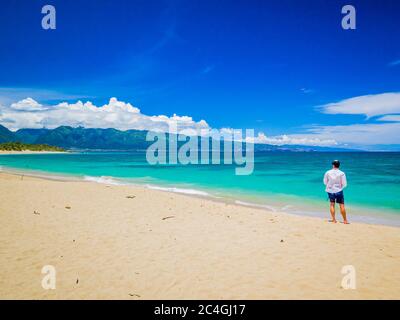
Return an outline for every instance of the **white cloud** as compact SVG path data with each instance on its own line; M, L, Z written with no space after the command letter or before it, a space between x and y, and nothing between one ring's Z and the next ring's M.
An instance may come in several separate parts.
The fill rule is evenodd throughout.
M82 126L86 128L113 128L121 130L135 129L168 132L176 123L181 133L206 132L212 129L205 120L195 121L189 116L179 116L175 114L170 117L165 115L149 116L144 114L137 108L128 103L119 101L115 98L111 98L108 104L98 107L89 102L84 103L80 101L70 104L65 102L54 105L44 106L31 98L27 98L12 104L8 107L0 106L0 123L12 130L17 130L21 128L55 128L64 125L74 127ZM249 142L278 145L311 145L315 146L320 145L333 145L338 144L332 139L328 139L324 140L312 137L308 138L285 135L273 137L267 137L264 133L260 133L253 139L248 139ZM222 134L232 134L234 129L228 128L223 128L218 131Z
M385 93L381 94L360 96L347 99L335 103L331 103L318 107L319 111L328 114L358 114L365 115L369 118L375 116L380 116L375 123L365 123L345 125L319 126L313 126L309 128L303 133L269 137L261 133L255 138L256 142L277 145L288 145L292 144L299 145L322 146L347 145L362 145L364 146L376 144L400 144L400 103L400 93Z
M383 121L400 122L400 115L388 115L381 117L376 120Z
M31 98L26 98L16 103L12 103L10 107L12 109L22 111L32 111L45 110L45 108L40 104Z
M328 114L356 114L365 115L368 117L373 117L373 116L389 114L400 113L400 92L393 93L385 93L381 94L360 96L347 99L334 103L326 104L318 107L321 112Z
M322 139L314 135L308 134L310 135L289 135L271 136L267 137L264 133L260 132L254 140L255 143L268 144L281 146L284 145L296 145L319 146L334 146L338 144L335 140L329 137ZM247 140L249 142L253 142L248 140Z
M372 145L373 144L400 144L400 115L396 115L400 112L400 92L392 92L372 95L360 96L347 99L335 103L331 103L318 107L321 112L328 114L355 114L366 115L368 118L376 116L380 116L375 123L363 123L347 125L319 126L310 127L305 134L294 136L313 137L321 139L334 139L342 144Z
M324 140L327 139L333 139L343 144L367 145L380 144L400 144L400 122L394 123L375 123L357 124L347 125L325 126L316 126L307 130L310 133L293 135L292 137L300 137L312 139L312 138Z
M121 130L135 129L168 132L171 125L177 124L179 130L193 131L212 130L205 120L195 121L189 116L174 116L159 115L151 116L143 114L140 110L129 103L119 101L115 98L111 98L108 104L98 107L89 102L84 103L80 101L73 103L64 102L56 105L43 105L31 98L27 98L20 101L6 106L0 104L0 124L4 125L13 131L23 128L55 128L62 125L75 127L80 126L88 128L113 128ZM346 125L320 126L308 127L303 133L268 136L261 132L252 139L247 139L248 142L277 145L338 146L348 144L353 145L400 144L400 115L394 113L400 113L400 93L386 93L381 95L357 97L326 105L322 107L321 111L328 113L366 114L367 116L382 115L375 123L366 123ZM223 128L219 130L221 134L231 133L233 129Z
M176 123L179 129L193 129L198 130L208 128L208 124L203 120L197 122L188 116L180 116L174 115L170 117L164 115L154 116L149 116L142 114L140 110L128 103L119 101L115 98L111 98L108 104L98 107L89 102L83 103L81 101L71 104L64 102L56 105L48 106L44 106L30 98L28 98L12 104L8 107L0 106L0 123L12 130L17 130L21 128L55 128L63 125L75 127L80 126L88 128L113 128L121 130L138 129L136 130L168 131L170 124Z
M400 116L393 116L384 117L384 121L391 121L391 123L379 123L357 124L347 125L325 126L314 126L307 129L305 133L293 134L277 136L267 136L262 132L253 140L257 143L277 145L296 145L319 146L343 146L347 147L355 146L368 148L368 145L383 144L400 144Z

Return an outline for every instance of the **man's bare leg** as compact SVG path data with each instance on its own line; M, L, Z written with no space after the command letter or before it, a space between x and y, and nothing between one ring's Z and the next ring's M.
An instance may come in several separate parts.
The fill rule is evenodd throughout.
M337 222L335 216L335 202L330 202L330 211L332 219L329 221L335 223Z
M340 204L340 208L341 214L343 218L343 223L345 224L349 224L349 222L347 220L345 206L344 204Z

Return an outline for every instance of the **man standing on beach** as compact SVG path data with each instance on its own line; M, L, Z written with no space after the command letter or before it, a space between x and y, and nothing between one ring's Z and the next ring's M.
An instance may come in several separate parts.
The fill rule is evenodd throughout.
M340 165L340 161L334 160L332 163L332 169L327 171L324 176L324 183L326 186L326 191L328 194L330 202L330 211L332 218L331 222L336 223L335 212L335 203L339 203L341 213L343 218L343 224L350 224L347 220L345 207L344 203L344 199L343 190L347 185L347 181L345 173L339 170Z

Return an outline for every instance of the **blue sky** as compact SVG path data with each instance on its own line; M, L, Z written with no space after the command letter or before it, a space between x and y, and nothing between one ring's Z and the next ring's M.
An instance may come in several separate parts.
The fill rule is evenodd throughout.
M369 136L379 129L382 138L373 140L372 144L400 144L400 123L396 117L381 121L383 116L400 114L400 96L379 96L383 94L400 92L400 1L316 1L237 1L127 1L120 0L72 1L16 1L4 0L0 14L0 103L5 105L30 97L44 105L88 100L100 106L108 103L111 96L130 103L147 115L188 115L196 121L203 119L212 127L254 128L268 136L318 137L337 141L339 145L357 145L370 144ZM377 103L389 104L389 111L375 111L373 116L367 116L361 109L370 103L368 97L359 99L361 111L344 114L346 107L353 108L345 99L377 94ZM57 30L43 30L41 26L41 7L46 4L53 4L57 11ZM357 30L343 30L341 26L341 8L346 4L353 4L357 13ZM343 101L342 109L327 110L315 107ZM358 132L367 130L364 138L355 138L354 125ZM348 136L336 133L344 128Z

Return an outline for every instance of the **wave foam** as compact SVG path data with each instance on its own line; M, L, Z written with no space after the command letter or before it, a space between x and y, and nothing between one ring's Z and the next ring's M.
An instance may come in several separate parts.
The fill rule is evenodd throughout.
M150 189L164 191L184 194L202 196L210 196L210 194L206 192L198 190L172 187L163 187L155 185L145 184L146 185L140 184L138 184ZM114 185L134 185L134 183L125 183L112 177L104 176L97 177L93 176L84 176L84 180L90 182L94 182L103 184Z
M166 191L170 192L187 194L191 195L210 196L210 194L206 192L198 190L192 189L187 189L172 187L163 187L151 185L146 185L147 188L155 190Z
M99 183L103 184L116 185L126 185L120 181L114 179L110 177L104 176L98 177L88 176L84 176L84 180L86 181Z
M238 200L236 200L235 203L240 205L247 206L263 208L270 210L274 212L277 212L277 209L275 207L267 205L263 205L259 204L251 203Z

